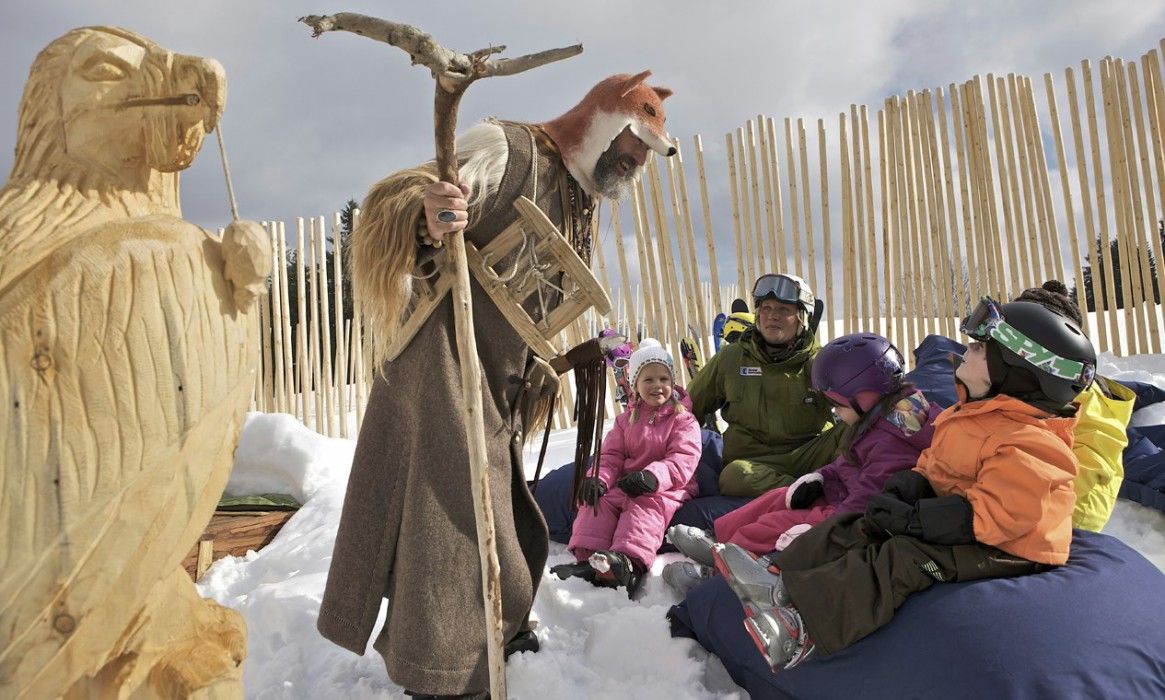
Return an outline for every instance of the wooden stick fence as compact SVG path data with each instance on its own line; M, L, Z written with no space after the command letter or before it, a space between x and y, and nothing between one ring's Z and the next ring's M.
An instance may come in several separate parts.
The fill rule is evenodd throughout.
M1162 352L1159 266L1165 213L1165 88L1161 42L1135 61L1111 57L1043 76L1043 97L1037 98L1032 79L1018 74L993 75L889 97L877 108L853 104L833 122L817 118L817 147L811 150L804 117L783 117L783 150L776 119L761 114L726 132L722 144L707 151L699 134L691 141L696 158L650 162L628 201L605 208L603 223L594 232L598 274L614 300L611 315L588 314L562 332L561 345L573 345L610 326L634 338L654 336L677 355L681 338L692 333L705 354L712 352L711 320L735 298L746 297L756 275L787 271L805 278L827 306L819 338L867 330L887 335L906 351L932 332L958 338L958 322L984 294L1004 300L1054 277L1069 285L1084 310L1084 328L1100 351L1122 354ZM291 413L320 433L349 438L359 431L373 373L361 299L349 297L339 215L298 218L290 242L283 222L266 222L277 263L257 323L262 348L254 398L256 410ZM571 425L572 387L567 381L555 417L556 428ZM716 245L730 266L720 269Z

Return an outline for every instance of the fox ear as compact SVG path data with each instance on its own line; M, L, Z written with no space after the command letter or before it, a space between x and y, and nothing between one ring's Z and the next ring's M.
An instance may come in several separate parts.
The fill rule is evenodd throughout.
M652 86L654 87L650 88L655 92L661 101L669 97L673 94L673 90L663 87Z
M622 87L621 98L626 96L639 85L645 81L651 74L651 70L646 70L631 77L625 81Z

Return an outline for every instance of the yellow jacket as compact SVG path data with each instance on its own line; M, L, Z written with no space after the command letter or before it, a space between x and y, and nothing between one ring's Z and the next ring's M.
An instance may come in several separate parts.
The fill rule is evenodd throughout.
M1127 444L1126 428L1130 420L1136 396L1134 392L1118 382L1098 376L1091 386L1077 397L1079 408L1074 436L1073 451L1079 463L1079 470L1074 480L1076 503L1073 514L1073 527L1099 532L1111 516L1123 476L1122 454Z

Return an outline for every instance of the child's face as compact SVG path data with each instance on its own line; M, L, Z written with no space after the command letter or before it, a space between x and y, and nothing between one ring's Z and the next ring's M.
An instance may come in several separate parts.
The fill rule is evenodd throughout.
M982 398L989 392L991 384L986 357L985 345L978 341L971 341L962 362L955 371L956 377L966 386L969 398L974 399Z
M848 425L853 425L857 423L861 417L856 410L850 407L848 400L838 394L827 391L825 395L835 415L841 420Z
M636 390L642 402L648 407L656 407L661 406L671 399L673 390L671 373L664 364L657 363L650 363L640 371L636 381Z

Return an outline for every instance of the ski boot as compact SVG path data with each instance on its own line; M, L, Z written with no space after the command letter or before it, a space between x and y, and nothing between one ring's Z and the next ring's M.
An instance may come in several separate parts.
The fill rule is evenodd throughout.
M666 539L682 553L687 557L704 566L713 566L712 549L715 542L712 536L706 531L696 527L687 525L674 525L667 530Z
M778 607L760 610L750 605L746 605L745 627L754 643L774 672L783 669L793 668L810 656L815 649L815 645L808 633L799 612L793 607Z
M760 559L750 552L735 544L723 544L717 543L712 546L712 553L716 569L723 575L742 603L749 603L760 609L778 606L788 606L792 602L784 585L777 567L768 563L767 559Z
M565 580L572 577L578 577L593 583L595 578L595 571L587 561L576 561L557 565L550 568L549 571L560 579Z
M713 568L684 560L669 563L663 568L662 575L663 580L673 589L682 595L686 595L689 591L705 581L711 576Z
M633 597L638 591L643 581L646 570L641 564L622 553L609 550L601 550L591 555L589 559L590 566L595 572L595 584L616 588L621 586L627 590L628 597Z

